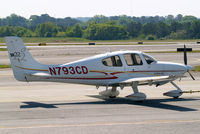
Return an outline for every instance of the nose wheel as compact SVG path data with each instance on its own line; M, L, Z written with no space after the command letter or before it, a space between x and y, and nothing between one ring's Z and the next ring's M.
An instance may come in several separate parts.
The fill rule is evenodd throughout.
M164 96L173 97L175 99L179 98L183 93L183 92L173 81L169 82L178 90L172 90L167 92L163 94Z

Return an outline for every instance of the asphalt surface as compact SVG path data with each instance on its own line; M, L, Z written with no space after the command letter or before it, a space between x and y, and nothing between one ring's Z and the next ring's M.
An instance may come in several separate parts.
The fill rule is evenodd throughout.
M200 130L200 93L192 94L185 94L179 99L172 99L161 95L163 93L175 88L169 84L160 87L150 86L143 86L139 87L139 90L147 95L147 100L141 103L136 102L126 99L126 96L132 93L131 87L126 87L124 90L120 91L120 96L115 99L107 99L98 95L99 91L106 90L102 86L98 91L92 86L57 83L43 83L45 82L27 83L17 82L13 77L10 69L4 69L0 71L0 134L41 134L45 133L52 134L64 133L71 134L100 134L104 133L119 134L124 133L129 134L133 133L142 134L147 134L151 133L156 134L169 134L173 133L180 134L198 134ZM189 77L176 82L184 91L199 90L200 82L200 74L192 72L196 79L196 81L192 81Z
M98 92L106 89L102 86L98 91L92 86L57 83L46 83L42 82L28 83L17 82L13 77L11 69L0 69L0 134L41 134L45 133L52 134L58 134L62 133L73 134L100 134L104 133L117 134L125 133L124 134L134 133L141 134L170 134L174 133L179 134L199 134L200 128L200 94L185 94L179 99L172 99L161 95L164 93L175 88L169 84L160 87L150 86L143 86L139 87L139 90L147 95L147 100L141 103L137 103L127 99L124 97L132 93L131 88L127 87L124 90L120 91L120 96L115 99L107 99L99 96ZM95 46L91 47L65 46L64 48L60 47L37 47L29 48L31 52L38 61L50 64L68 62L96 54L105 52L105 47ZM200 90L200 73L192 72L197 81L192 81L189 77L176 82L183 91ZM173 54L151 53L157 59L166 61L170 61L182 63L183 54ZM188 63L194 65L199 64L199 53L188 53ZM149 51L159 51L165 49L173 50L175 47L170 48L166 46L164 47L155 47L153 46L148 48ZM0 52L1 57L0 64L9 62L6 52ZM120 46L109 46L114 50L120 50ZM134 50L136 49L126 45L124 48ZM144 50L148 47L137 47L137 49ZM200 46L194 46L197 50Z
M187 98L175 100L173 99L153 99L146 101L142 103L136 103L132 101L121 98L110 100L86 101L88 100L80 101L72 101L50 102L38 102L34 101L17 103L0 103L0 134L38 134L42 133L55 134L61 133L74 134L74 133L79 134L89 133L90 134L100 134L104 133L119 134L124 133L128 134L134 133L141 134L146 133L159 134L170 134L174 133L179 134L198 134L200 129L200 118L199 114L200 106L200 97L196 98Z

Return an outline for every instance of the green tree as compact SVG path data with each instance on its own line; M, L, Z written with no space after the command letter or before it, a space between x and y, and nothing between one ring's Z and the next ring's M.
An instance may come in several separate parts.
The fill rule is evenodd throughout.
M90 24L84 32L84 37L88 39L95 40L109 40L126 39L128 36L128 34L125 27L114 24L97 24L93 22L93 23Z
M173 39L187 39L188 38L187 34L185 30L179 30L181 31L171 32L168 38Z
M146 38L146 40L155 40L156 38L156 36L154 35L147 35Z
M168 15L166 18L166 23L170 24L171 23L175 21L173 20L175 20L173 15Z
M7 25L12 26L16 26L27 27L27 22L26 18L19 16L15 14L12 14L6 18Z
M14 27L14 32L16 36L21 37L32 37L34 35L32 31L26 28L22 27Z
M181 22L184 23L193 22L191 21L197 20L197 18L193 16L186 16L182 17L182 18Z
M12 26L8 26L4 27L6 26L1 26L0 29L0 35L1 37L10 36L14 36L15 35L14 30Z
M93 22L90 22L88 26L84 31L83 37L87 39L94 39L95 38L95 34L97 30L96 22L92 21Z
M131 18L125 15L121 15L123 16L119 16L119 20L117 21L119 25L129 25L127 24L131 23L132 19L131 21Z
M175 32L179 30L182 30L183 26L182 23L180 23L175 21L170 24L170 28L171 32Z
M178 14L175 19L176 21L180 22L181 21L183 16L180 14Z
M36 29L35 30L36 36L43 37L55 37L56 36L58 32L57 28L58 28L54 23L48 22L46 23L45 23L37 25Z
M67 34L68 37L82 37L82 29L79 24L76 24L75 26L68 30L66 34Z
M144 24L142 28L142 33L146 35L150 35L148 34L152 35L155 35L156 33L156 24L150 23L146 23L148 24Z
M129 23L128 22L127 28L128 34L129 32L129 36L133 37L133 38L138 36L140 33L142 29L142 24L137 22L133 22L133 21Z
M192 22L189 30L190 36L190 38L195 38L196 39L200 38L200 21L198 20L196 20Z
M96 15L89 21L93 21L97 23L105 23L109 21L109 20L106 16L102 15Z
M156 35L158 38L162 38L168 35L170 32L169 26L167 24L163 22L158 22L156 26Z
M47 14L42 14L41 16L33 15L29 18L29 29L30 27L33 31L35 29L38 24L42 24L47 22L51 22L57 25L57 26L61 26L65 27L68 26L72 26L78 23L80 23L80 21L69 17L63 18L56 18L52 17Z

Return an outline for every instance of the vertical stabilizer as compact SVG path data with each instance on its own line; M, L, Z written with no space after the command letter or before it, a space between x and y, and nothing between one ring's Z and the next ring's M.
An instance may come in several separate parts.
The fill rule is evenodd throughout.
M44 65L41 64L34 60L32 56L24 44L21 38L17 37L6 37L6 43L8 50L8 54L10 58L11 66L12 67L15 78L20 81L26 81L26 76L25 78L26 69L24 68L43 68Z

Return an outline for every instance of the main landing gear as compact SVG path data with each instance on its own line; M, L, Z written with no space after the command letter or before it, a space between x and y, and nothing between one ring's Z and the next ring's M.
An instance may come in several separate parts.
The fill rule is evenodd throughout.
M172 90L165 93L162 95L172 97L176 99L180 97L183 93L183 92L173 81L169 82L178 90Z
M144 93L140 92L139 93L138 86L138 82L133 82L132 84L132 88L134 93L130 95L126 96L127 98L135 101L142 101L146 99L146 95ZM116 86L112 86L111 90L110 88L109 90L107 86L106 89L107 90L100 92L99 93L99 94L105 97L114 98L115 98L119 95L119 91L118 91Z
M109 90L107 86L106 89L107 90L100 92L99 93L99 94L105 97L114 98L115 98L119 95L119 91L118 91L116 86L112 86L111 90L110 88Z
M138 86L138 82L133 82L132 84L132 88L134 93L130 95L126 96L128 98L135 101L142 101L146 99L146 95L144 93L140 92L139 93Z

